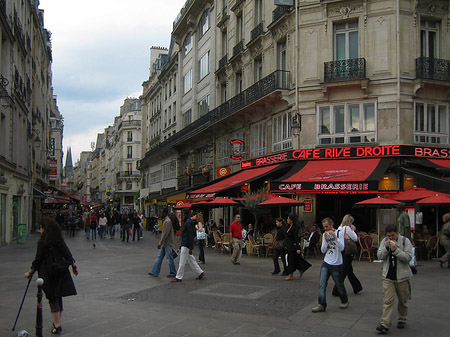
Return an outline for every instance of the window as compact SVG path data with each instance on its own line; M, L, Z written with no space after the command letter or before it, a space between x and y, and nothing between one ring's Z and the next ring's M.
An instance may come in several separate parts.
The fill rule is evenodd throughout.
M192 89L192 69L190 69L186 74L184 77L184 95Z
M168 111L168 125L171 125L172 121L171 117L172 115L172 108L173 107L169 106Z
M126 184L126 189L128 190L132 190L133 189L132 182L127 181Z
M429 102L416 102L415 107L415 142L419 143L442 144L447 144L449 140L448 136L449 136L448 124L449 118L449 105L445 104Z
M152 172L149 174L149 178L150 184L158 183L161 182L161 170L157 170L159 171Z
M189 33L186 37L184 44L184 55L187 55L189 52L193 47L192 34Z
M236 87L235 85L236 91L236 95L242 92L242 74L241 72L237 72L236 75Z
M227 31L222 31L222 35L221 46L222 50L220 51L222 52L221 56L224 57L227 55Z
M239 43L243 38L243 21L242 14L240 14L236 16L236 43Z
M421 57L438 58L439 53L438 50L438 38L439 24L436 22L426 21L422 21L421 24L420 38L421 48Z
M202 16L199 25L199 36L200 38L209 30L210 26L210 18L209 11L205 11Z
M353 103L348 103L327 105L318 107L319 111L318 133L319 137L319 144L336 144L359 143L369 143L376 142L376 104L373 102L357 102Z
M278 69L281 70L287 70L287 56L286 43L285 41L277 44L277 53Z
M184 113L183 116L183 128L187 126L192 123L192 110L190 109Z
M263 14L262 7L262 0L255 0L255 26L262 22L262 12Z
M127 149L127 158L132 158L132 146L128 146Z
M209 112L209 103L210 97L208 94L207 96L198 102L198 105L199 117L201 117L205 115Z
M359 53L358 48L358 22L349 22L335 25L335 60L341 60L354 59L358 58Z
M127 141L129 142L133 141L133 136L131 135L133 135L132 131L127 131Z
M132 168L133 164L131 163L127 163L127 170L126 174L129 176L131 176L133 172L131 171L133 171Z
M199 75L200 80L204 78L205 76L209 74L209 63L210 51L209 51L200 59L199 64L200 77Z
M173 92L176 93L177 86L176 77L178 75L174 74L173 83Z
M176 120L176 103L174 103L173 106L173 121L175 124Z
M251 157L254 157L266 154L267 153L266 142L267 144L266 137L266 124L264 121L263 123L259 123L255 125L251 126L250 133L251 133L250 138L251 138L250 147Z
M273 152L284 150L292 147L291 129L292 123L291 112L285 112L274 117L272 125L273 125Z
M229 165L231 161L230 158L231 152L229 135L225 135L227 136L220 137L217 142L218 146L217 152L218 150L217 158L218 160L217 165L220 167Z
M163 180L167 180L176 178L176 161L174 160L166 164L162 165L162 178Z
M221 96L221 104L225 103L226 102L227 94L226 83L222 83L221 86L220 90Z
M254 62L254 79L255 83L261 80L262 78L262 59L255 59Z

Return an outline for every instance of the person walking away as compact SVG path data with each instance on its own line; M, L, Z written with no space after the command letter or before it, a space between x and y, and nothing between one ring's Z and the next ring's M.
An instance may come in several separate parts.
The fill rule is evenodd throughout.
M274 270L271 275L276 275L280 273L280 269L278 260L280 256L283 264L283 275L288 275L287 267L286 262L286 252L285 241L287 233L286 232L286 223L284 219L280 217L276 219L276 223L277 231L275 239L273 259L274 266Z
M124 242L125 240L125 235L126 237L126 241L128 242L129 242L130 232L129 234L130 225L128 216L126 212L124 211L123 210L121 219L122 237L122 242Z
M400 214L398 218L398 226L399 234L411 240L411 235L410 220L409 216L406 212L404 206L400 206Z
M30 269L23 275L27 278L31 278L34 272L38 271L38 276L44 280L43 286L43 290L49 302L50 309L53 320L53 327L50 332L53 334L58 334L62 331L61 320L63 305L62 297L72 296L77 294L76 289L68 268L71 265L74 276L78 275L77 265L69 249L64 241L59 224L54 219L47 217L43 217L40 227L41 236L37 244L37 249L35 257ZM56 270L53 266L56 261L65 261L68 267Z
M90 238L90 214L88 210L88 208L86 208L84 213L83 214L82 218L85 229L85 234L87 239L89 240Z
M204 246L205 246L206 238L206 230L204 226L204 221L203 214L198 212L197 217L197 224L195 225L196 231L197 245L198 243L199 249L199 261L197 262L202 262L200 263L205 264Z
M177 272L172 254L173 238L174 235L172 222L168 215L168 211L166 207L162 211L163 224L163 228L160 240L159 239L158 248L159 250L151 272L148 274L155 277L159 277L162 262L166 255L169 266L170 273L166 277L175 277Z
M287 249L288 255L288 277L283 280L289 281L293 280L293 276L294 272L298 269L300 273L300 279L304 273L312 265L304 259L301 254L301 246L300 246L298 233L299 227L297 219L297 215L294 213L289 213L287 221L288 227L285 241L285 245Z
M108 211L107 213L106 211L107 225L107 234L109 234L111 240L113 238L114 230L114 222L113 213L112 211Z
M113 238L115 237L115 233L118 232L120 237L121 237L121 228L120 230L121 224L121 216L117 210L114 210L113 213L113 219L114 225L113 234Z
M239 265L238 259L242 253L243 243L242 230L241 217L240 213L235 215L235 219L230 225L230 246L232 243L233 247L233 252L231 258L231 262L235 265Z
M185 220L182 227L182 238L181 242L179 263L178 270L176 276L171 282L181 282L184 276L184 271L186 263L188 262L191 268L195 271L197 275L197 279L201 279L206 276L204 272L198 265L195 258L192 253L194 246L195 229L194 225L194 221L196 221L196 212L190 218L189 216L190 209L184 209L185 215Z
M97 235L98 219L94 212L92 212L90 219L90 220L91 240L95 240L97 239Z
M356 227L353 225L354 219L350 214L346 214L343 219L341 224L338 228L338 231L344 235L345 243L345 247L342 253L343 261L343 268L341 276L342 283L344 283L346 277L348 276L349 281L352 287L354 294L356 294L362 291L362 286L359 280L356 276L353 271L352 263L353 259L353 255L356 254L356 242L358 241L358 237L355 231ZM333 296L339 296L339 293L335 284L332 292Z
M105 235L107 226L107 219L104 213L103 212L100 214L99 223L99 235L101 239L105 239Z
M383 310L380 324L376 329L379 333L384 334L390 329L392 317L394 312L394 306L396 295L398 299L398 318L397 329L404 329L406 326L406 322L408 311L408 301L411 289L409 280L412 274L409 263L413 256L413 248L410 240L400 234L397 226L393 224L388 224L385 230L386 236L380 244L377 253L378 259L383 260L382 278L383 298Z
M140 219L137 214L135 210L132 214L131 223L133 227L133 236L132 241L135 241L136 236L137 238L138 243L140 240Z
M447 267L450 268L450 213L445 213L447 214L444 214L442 219L443 219L444 224L441 231L440 242L441 244L444 248L446 252L439 260L440 265L441 269L447 261L448 264Z
M324 229L323 239L321 247L321 251L325 256L320 272L319 290L318 305L311 310L315 313L325 311L327 306L326 297L326 292L327 284L330 274L335 284L336 284L341 302L340 307L342 309L347 309L349 305L347 294L343 283L341 279L343 264L342 252L345 247L344 233L339 230L336 232L333 226L335 222L330 218L326 218L321 221Z
M71 214L69 217L69 236L75 237L76 228L77 224L77 220L75 214Z

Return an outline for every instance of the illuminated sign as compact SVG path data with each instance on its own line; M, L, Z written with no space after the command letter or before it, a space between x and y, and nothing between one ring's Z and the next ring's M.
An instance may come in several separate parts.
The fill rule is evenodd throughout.
M217 175L217 177L223 177L229 175L230 171L230 168L226 167L219 167L216 169Z
M341 183L343 182L335 183L331 182L325 183L316 183L310 182L294 183L272 182L272 191L288 192L305 191L314 191L318 192L327 191L373 191L378 189L378 182L370 182L349 182Z
M303 208L303 212L306 213L311 213L313 210L312 206L313 204L313 200L310 198L306 198L301 201L304 203Z
M242 153L243 153L244 143L243 141L238 139L235 139L230 141L231 147L232 147L231 152L232 152L231 159L236 160L240 160L243 158Z
M338 147L307 149L301 149L291 150L242 161L241 168L247 168L260 166L294 160L318 160L322 159L369 158L405 156L411 156L427 158L450 159L450 148L440 147L430 147L407 145L382 145L378 146L342 147Z

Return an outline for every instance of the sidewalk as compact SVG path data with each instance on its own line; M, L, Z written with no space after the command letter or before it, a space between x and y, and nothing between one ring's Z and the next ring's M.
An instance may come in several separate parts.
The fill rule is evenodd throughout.
M380 263L354 262L354 269L364 288L360 294L354 296L348 283L346 287L349 294L350 307L346 310L339 309L339 299L331 296L329 287L327 312L313 314L310 308L316 305L318 290L319 270L322 260L311 259L312 266L300 281L296 272L294 282L284 282L282 276L271 276L273 265L271 259L243 256L240 265L231 265L230 255L216 253L210 248L206 249L206 265L201 265L208 277L204 280L195 280L195 276L188 266L182 283L172 283L165 276L168 272L168 264L164 261L160 277L156 278L148 276L157 253L157 240L148 232L144 232L144 241L124 243L117 239L96 240L96 249L80 232L77 237L65 239L77 262L80 273L75 279L78 295L64 299L63 336L99 337L104 336L138 337L145 336L305 336L376 336L375 328L380 320L382 304ZM11 331L27 282L23 275L28 269L34 257L38 235L32 235L22 244L13 244L0 248L0 297L0 337L16 336L19 330L26 329L33 337L35 332L36 298L35 276L31 284L15 332ZM448 315L450 307L448 289L450 282L450 269L441 269L435 261L420 261L419 272L412 279L412 297L407 329L397 330L394 323L389 335L396 336L449 336ZM51 318L48 305L45 300L44 309L44 336L50 336ZM198 256L198 248L193 253Z

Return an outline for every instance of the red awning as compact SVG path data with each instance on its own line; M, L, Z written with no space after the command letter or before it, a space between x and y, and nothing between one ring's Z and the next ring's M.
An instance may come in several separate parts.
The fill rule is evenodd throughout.
M378 190L378 182L381 177L389 166L391 160L388 158L375 158L371 159L326 160L310 161L303 161L296 164L290 172L289 172L277 182L271 182L272 191L292 192L303 191L371 191Z
M283 164L276 164L272 165L242 170L230 176L217 180L211 184L207 186L193 191L187 194L186 198L189 199L206 198L210 198L214 197L216 193L225 190L241 186L245 183L251 182L271 173L279 168Z

